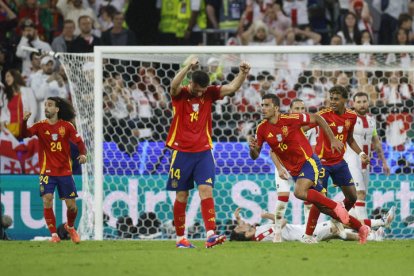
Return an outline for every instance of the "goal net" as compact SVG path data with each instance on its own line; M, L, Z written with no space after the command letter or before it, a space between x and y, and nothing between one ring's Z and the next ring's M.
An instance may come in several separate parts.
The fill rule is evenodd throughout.
M213 110L213 151L217 167L216 185L214 191L218 232L229 234L234 221L233 212L238 207L242 208L241 217L249 223L261 223L261 213L267 211L273 213L277 199L273 166L266 146L256 161L250 160L247 140L261 119L260 104L263 93L275 93L280 97L282 111L287 111L292 100L298 98L304 100L309 112L314 112L328 104L328 89L337 83L348 87L351 95L362 90L370 95L370 112L377 122L377 128L391 172L390 176L383 174L382 165L374 152L371 157L370 182L367 194L368 215L380 214L393 206L397 207L396 218L387 232L389 238L414 238L414 181L413 106L414 92L412 64L414 49L410 47L401 48L387 47L240 47L96 47L94 55L59 54L70 81L72 99L78 113L77 125L89 148L89 163L83 168L82 213L79 230L83 238L106 239L170 239L174 237L172 205L176 194L165 191L169 168L170 151L164 144L172 118L171 99L168 92L172 78L191 54L198 56L200 61L199 68L208 72L212 83L223 84L230 82L238 72L240 60L248 60L252 66L251 74L238 92L217 102ZM187 235L191 238L204 238L204 233L197 190L192 190L187 209ZM303 224L302 202L291 194L286 217L290 223ZM329 195L337 200L341 199L341 192L330 184Z

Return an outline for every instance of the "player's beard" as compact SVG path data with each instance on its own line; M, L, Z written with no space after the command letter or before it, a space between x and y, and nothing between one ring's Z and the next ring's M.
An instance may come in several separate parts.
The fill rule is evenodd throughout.
M368 109L362 108L358 110L357 109L357 114L363 116L365 116L367 112L367 110Z

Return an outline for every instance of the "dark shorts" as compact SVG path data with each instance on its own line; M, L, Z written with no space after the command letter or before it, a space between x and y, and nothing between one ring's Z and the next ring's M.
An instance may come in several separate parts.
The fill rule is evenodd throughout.
M167 185L167 190L174 191L186 191L194 188L194 182L198 185L208 185L214 187L215 175L215 163L212 152L211 150L196 153L182 152L174 150L172 154Z
M54 176L40 175L40 195L41 197L46 194L54 194L55 188L57 185L58 194L60 199L69 199L78 197L76 189L75 183L72 176Z
M317 156L317 155L313 154L304 164L300 172L297 176L292 176L292 177L296 183L297 179L304 178L311 180L314 184L311 188L319 192L324 192L324 188L321 184L319 180L319 174L322 168L321 162Z
M345 160L343 160L339 163L334 165L327 166L327 165L323 166L323 167L320 173L320 179L322 184L324 188L327 188L329 177L331 177L334 185L339 186L354 186L355 184L349 169L348 165Z

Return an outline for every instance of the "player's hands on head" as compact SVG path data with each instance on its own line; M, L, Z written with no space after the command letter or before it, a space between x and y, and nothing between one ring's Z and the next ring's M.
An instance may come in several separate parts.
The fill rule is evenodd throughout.
M87 159L85 155L80 155L77 157L77 161L78 160L80 164L82 164L86 163Z
M251 68L250 64L248 62L244 61L243 60L240 64L240 71L246 74L248 74Z
M31 112L25 111L23 116L23 120L26 121L30 118L31 114Z
M343 149L344 145L339 139L335 138L334 138L332 142L331 140L331 148L332 152L338 151L339 152Z
M191 55L183 62L184 66L190 65L190 67L192 70L196 70L197 69L199 64L199 60L197 56L193 55Z

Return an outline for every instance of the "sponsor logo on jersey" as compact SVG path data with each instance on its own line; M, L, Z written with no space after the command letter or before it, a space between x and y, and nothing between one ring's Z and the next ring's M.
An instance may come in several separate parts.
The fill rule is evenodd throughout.
M328 126L333 127L337 126L336 125L335 122L333 122Z
M299 176L300 177L304 177L305 175L303 171Z
M44 134L46 135L50 135L50 133L47 129Z
M271 138L274 137L272 133L269 133L267 137L267 138Z
M208 179L204 182L212 184L212 179L210 178Z
M70 197L74 197L75 196L75 192L72 192L70 195Z

